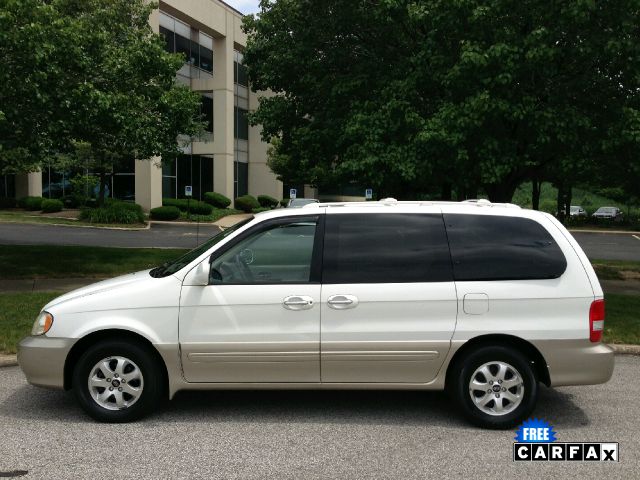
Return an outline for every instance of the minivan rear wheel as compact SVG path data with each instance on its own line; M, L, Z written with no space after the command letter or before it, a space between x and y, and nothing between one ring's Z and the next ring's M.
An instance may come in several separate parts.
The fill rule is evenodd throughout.
M528 417L536 405L538 393L538 383L530 363L522 354L511 348L500 346L485 346L472 351L454 365L454 373L451 377L450 391L465 416L473 423L484 428L504 429L513 427Z
M73 373L73 388L77 399L82 407L91 417L100 422L117 423L128 422L141 418L155 409L163 395L164 378L153 354L149 349L131 342L110 340L98 343L88 348L79 358Z

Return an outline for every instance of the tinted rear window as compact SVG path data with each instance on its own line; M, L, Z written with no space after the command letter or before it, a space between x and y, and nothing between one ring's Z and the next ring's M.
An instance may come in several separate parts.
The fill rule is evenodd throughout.
M334 214L326 216L323 268L323 283L331 284L350 283L403 283L452 281L451 261L442 216L425 214Z
M560 277L567 267L566 260L561 250L547 230L534 220L516 217L481 215L445 214L444 218L450 245L455 279L459 281L488 280L548 279Z

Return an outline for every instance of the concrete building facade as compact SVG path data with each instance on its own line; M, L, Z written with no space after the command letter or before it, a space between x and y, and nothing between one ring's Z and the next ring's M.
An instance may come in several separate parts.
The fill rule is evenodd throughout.
M246 35L241 31L242 14L220 0L162 0L150 18L150 26L164 37L167 51L182 53L185 57L185 65L177 72L176 81L201 94L202 111L207 123L206 132L202 137L178 139L184 154L174 159L136 160L114 173L108 193L112 197L135 201L146 210L162 205L162 198L183 198L186 186L192 186L194 198L201 198L205 192L214 191L231 198L246 194L256 195L266 194L279 199L283 197L283 186L267 166L267 144L261 141L260 127L249 126L246 115L258 107L258 96L249 89L246 72L242 64L242 52L246 44ZM0 177L0 196L27 196L62 197L71 189L70 178L79 172L61 172L45 165L41 172Z

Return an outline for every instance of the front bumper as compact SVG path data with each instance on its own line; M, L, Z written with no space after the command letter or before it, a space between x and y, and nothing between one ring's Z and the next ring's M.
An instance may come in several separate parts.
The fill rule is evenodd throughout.
M69 338L54 338L44 335L40 336L30 336L23 339L18 346L18 362L29 383L37 386L64 389L64 366L68 354L76 340Z
M538 341L532 342L540 351L547 363L551 382L551 386L590 385L605 383L612 377L614 366L614 351L608 345L601 343L592 343L588 340L560 340Z

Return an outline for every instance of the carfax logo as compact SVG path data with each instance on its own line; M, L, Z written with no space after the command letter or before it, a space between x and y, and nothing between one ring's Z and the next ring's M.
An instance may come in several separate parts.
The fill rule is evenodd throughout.
M513 461L611 461L615 462L619 461L618 455L619 445L615 442L588 443L584 442L556 442L556 433L551 425L544 420L533 418L524 422L517 430L513 447Z

